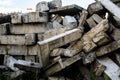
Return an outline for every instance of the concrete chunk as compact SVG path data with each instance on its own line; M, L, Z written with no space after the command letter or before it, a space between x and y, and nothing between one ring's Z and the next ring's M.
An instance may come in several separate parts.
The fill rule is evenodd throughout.
M25 45L37 44L35 43L37 43L36 36L35 34L25 34Z
M32 46L28 46L28 55L36 55L40 54L39 46L38 45L34 45Z
M0 24L0 35L9 34L10 33L9 29L10 27L10 23L3 23L5 24Z
M16 35L18 36L12 35L7 35L5 36L6 35L1 35L0 38L0 44L11 45L33 45L35 42L34 38L35 40L34 34L30 35L24 35L26 36L22 35Z
M87 18L88 12L85 10L83 10L80 16L81 16L79 22L79 27L84 25L85 22Z
M34 23L47 22L48 20L48 14L45 12L29 12L31 13L27 13L23 15L23 22L26 23Z
M90 28L92 28L96 26L97 25L92 17L91 17L86 20Z
M109 44L99 48L96 50L95 49L96 52L97 57L98 56L102 56L106 54L110 53L120 48L120 40L116 41L111 42L113 43L109 43Z
M93 42L100 46L105 44L110 41L110 37L104 32L102 32L98 33L93 39Z
M7 46L8 54L11 55L27 55L27 46Z
M56 29L64 28L65 27L56 21L53 21L53 28Z
M44 23L40 24L30 24L16 25L12 25L10 28L11 33L14 34L29 34L38 33L42 33L46 31L46 29L47 31L49 26L46 25L48 24L42 24Z
M6 55L7 53L7 46L0 45L0 56L1 54Z
M106 69L106 67L98 62L97 60L94 65L94 71L96 76L101 76L104 72Z
M36 5L36 10L37 12L41 12L48 11L49 10L48 3L44 1L40 2Z
M102 18L98 15L97 14L93 14L92 17L96 23L98 23L102 21L104 19Z
M43 40L47 39L60 34L64 33L66 30L63 28L59 28L61 29L53 29L44 33L42 36L43 36Z
M51 0L53 1L49 2L49 5L50 9L59 8L63 7L62 6L62 0Z
M65 28L72 29L74 28L77 27L77 21L74 17L70 16L65 16L63 20L63 25L67 27Z
M84 35L82 39L84 40L82 41L87 41L92 40L93 37L97 34L102 31L107 31L109 27L108 22L108 20L104 19L106 20L102 20L96 27L94 27Z
M88 42L84 42L83 45L84 46L83 49L86 53L91 51L97 47L97 45L92 41L86 41Z
M99 32L103 31L107 31L109 27L108 25L108 21L106 20L104 20L99 23L99 24L94 27L89 31L85 34L84 34L82 38L77 41L71 46L70 47L69 49L73 51L74 54L76 54L82 50L84 46L86 52L88 52L94 49L96 46L92 40ZM92 46L91 48L91 44L92 42Z
M52 17L51 21L53 22L54 21L58 21L56 22L61 23L63 20L61 16L56 14L54 17Z
M100 2L97 2L93 3L89 5L87 11L88 9L89 14L91 15L95 13L99 13L99 12L103 11L104 8L103 7Z
M113 39L117 41L118 40L120 40L120 35L119 37L120 33L120 29L114 29L112 34L111 35Z
M86 64L91 64L96 58L95 52L92 52L87 55L83 57L83 64L88 65Z
M11 20L12 24L19 24L23 23L22 18L22 14L15 14L11 15Z
M15 68L14 65L17 61L16 59L11 56L7 55L5 55L4 60L4 65L5 65L10 68L10 69L14 71L18 71L19 70L16 66Z
M58 49L54 49L50 54L51 57L59 56L72 57L73 55L71 51L69 49L57 48Z
M29 56L25 56L25 61L32 62L36 62L36 57L35 56L31 56L27 55Z

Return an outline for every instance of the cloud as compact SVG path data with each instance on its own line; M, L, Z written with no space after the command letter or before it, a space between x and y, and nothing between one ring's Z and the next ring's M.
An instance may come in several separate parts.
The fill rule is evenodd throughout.
M8 13L13 12L18 10L16 9L10 8L0 7L0 12L4 13Z
M11 7L14 3L15 0L0 0L0 13L8 13L13 12L19 10L16 8L11 8Z
M2 12L3 13L18 12L22 12L20 11L25 12L30 12L25 9L29 8L33 8L33 11L35 11L35 7L37 3L43 1L47 1L48 2L53 0L28 0L30 1L26 0L28 1L24 0L0 0L0 14ZM89 4L95 1L93 0L62 0L63 4L63 6L72 4L76 4L86 9Z
M8 13L17 12L21 12L25 13L29 11L25 10L21 10L18 8L10 8L0 7L0 13Z
M4 6L4 7L8 6L13 5L15 0L0 0L0 6Z
M88 5L96 1L92 0L70 0L72 1L68 0L62 0L63 4L63 6L67 5L74 4L78 5L86 9L87 9Z
M6 13L19 12L23 12L24 13L29 11L22 9L21 9L17 7L16 8L17 4L14 4L19 0L0 0L0 13Z

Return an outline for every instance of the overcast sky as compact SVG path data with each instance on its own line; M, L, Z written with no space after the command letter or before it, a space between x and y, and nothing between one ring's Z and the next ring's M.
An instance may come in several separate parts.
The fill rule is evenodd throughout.
M22 12L20 11L25 12L27 11L27 8L32 8L34 12L36 4L39 2L43 1L47 1L48 2L52 0L0 0L0 14L1 12L4 13L12 12L16 11L15 12L19 11ZM76 4L84 8L87 8L88 4L92 3L93 2L95 1L93 0L62 0L63 6L72 4Z

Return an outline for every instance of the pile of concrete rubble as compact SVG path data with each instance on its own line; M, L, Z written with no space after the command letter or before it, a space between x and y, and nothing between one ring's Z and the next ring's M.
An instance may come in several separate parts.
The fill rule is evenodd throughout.
M38 3L36 6L36 12L22 13L12 13L8 15L1 15L0 18L0 70L0 74L6 75L6 73L11 73L8 75L12 78L15 78L28 72L35 73L39 74L39 80L96 80L105 80L105 74L109 79L106 80L120 80L120 42L120 0L102 0L94 2L88 6L87 10L77 5L62 6L62 0L52 0L54 1L47 2L43 1Z

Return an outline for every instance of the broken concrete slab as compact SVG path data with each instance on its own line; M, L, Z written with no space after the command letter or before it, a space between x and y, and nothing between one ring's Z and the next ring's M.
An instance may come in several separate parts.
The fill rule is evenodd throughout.
M47 39L60 34L64 33L66 30L65 28L58 28L60 29L55 28L57 29L52 29L48 31L45 32L42 36L43 40Z
M68 60L66 60L62 62L62 66L59 64L61 63L59 63L52 65L50 66L53 66L46 69L46 74L49 76L54 74L64 69L77 61L81 59L81 53L80 53L78 54L77 55L67 59Z
M5 65L10 68L10 69L14 71L18 71L19 69L15 67L14 68L14 64L18 61L16 59L11 56L7 55L5 55L4 60L4 65Z
M89 13L85 10L82 10L81 14L79 15L81 16L79 22L79 26L78 24L79 27L84 25L85 22L87 18L88 14Z
M73 15L81 11L82 11L83 8L79 6L72 4L74 5L70 5L66 6L56 9L52 9L48 12L50 12L50 14L54 14L65 15Z
M120 9L120 8L113 3L112 1L108 0L100 0L101 4L110 12L117 17L120 18L120 13L119 15Z
M89 31L85 34L84 34L82 38L75 42L69 49L72 50L74 55L82 50L85 45L86 47L85 51L87 52L90 52L92 50L96 47L92 40L95 36L96 35L100 32L103 31L103 32L108 30L109 26L108 25L108 20L104 20L102 21L97 25L94 27ZM93 44L94 44L92 48L90 46L91 41Z
M10 32L13 34L29 34L38 33L42 33L46 31L47 30L48 30L49 25L48 27L46 23L42 24L44 23L41 24L28 24L16 25L12 25L10 28Z
M108 22L108 20L104 19L106 20L102 20L99 24L94 27L89 31L86 33L82 39L84 40L82 41L88 41L92 39L95 35L102 31L107 31L109 27ZM91 33L92 33L92 34L91 35Z
M19 69L32 72L39 73L40 73L40 69L41 67L40 63L31 62L22 60L18 60L14 65L14 66L19 68Z
M33 34L28 34L24 35L16 35L18 36L12 35L1 35L0 38L0 44L3 44L8 45L6 44L11 45L32 45L36 43L35 39L35 35Z
M106 70L104 72L111 78L109 79L116 80L120 80L120 76L119 78L120 74L120 70L119 66L114 63L111 59L107 57L102 57L104 58L97 59L99 63L100 63L105 66L106 66Z
M94 50L96 51L96 55L98 56L102 56L106 54L110 53L120 48L120 40L116 41L113 41L113 42L106 45L97 49L98 50Z
M23 15L23 23L37 23L48 22L48 14L45 12L29 12L31 13L27 13Z
M44 65L48 63L47 62L49 61L49 54L50 50L54 50L52 49L57 48L59 47L67 44L75 40L79 40L77 39L81 38L82 34L81 30L77 29L72 29L74 30L66 31L66 32L55 36L51 38L47 39L43 41L38 42L38 43L40 46L40 53L41 51L40 55L42 56L42 60ZM73 35L77 35L78 36L73 36ZM69 37L69 41L68 39Z

